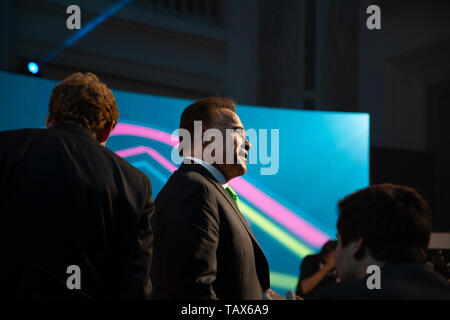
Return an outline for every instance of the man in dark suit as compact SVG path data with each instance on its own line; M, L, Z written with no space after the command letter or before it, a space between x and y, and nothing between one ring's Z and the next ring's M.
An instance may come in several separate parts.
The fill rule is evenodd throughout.
M245 137L245 130L237 114L234 100L227 98L212 97L199 100L185 109L181 117L180 130L181 147L180 152L184 157L184 162L176 172L172 175L155 200L156 210L152 223L155 236L153 265L151 271L152 281L154 285L153 298L158 299L262 299L264 290L269 289L269 270L266 258L238 206L239 200L235 192L228 186L227 182L246 173L246 167L248 151L251 146ZM206 132L215 134L214 139L201 139ZM201 121L200 128L196 121ZM227 145L227 140L232 142ZM213 148L212 143L217 143Z
M132 299L149 297L151 289L149 274L151 259L152 234L149 221L154 210L149 179L141 172L105 147L108 136L117 122L119 115L113 93L93 74L75 73L56 86L51 95L46 129L29 129L0 132L0 253L2 257L0 267L0 285L2 298L63 299Z
M431 216L429 206L421 196L413 189L397 185L385 184L371 186L353 193L339 202L338 235L338 244L335 255L335 261L338 277L343 281L338 284L324 286L318 289L315 296L316 299L434 299L450 299L450 282L426 266L426 250L428 246L431 230Z

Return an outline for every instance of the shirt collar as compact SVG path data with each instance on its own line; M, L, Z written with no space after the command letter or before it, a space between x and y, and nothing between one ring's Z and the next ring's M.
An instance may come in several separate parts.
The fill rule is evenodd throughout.
M88 136L96 141L97 141L93 133L86 128L79 124L72 121L65 121L67 122L60 123L48 128L48 130L56 129L63 130L67 130L71 131Z
M223 188L227 188L229 186L228 185L222 173L216 168L209 163L206 162L200 159L193 157L188 156L184 159L190 160L194 162L203 166L223 187Z

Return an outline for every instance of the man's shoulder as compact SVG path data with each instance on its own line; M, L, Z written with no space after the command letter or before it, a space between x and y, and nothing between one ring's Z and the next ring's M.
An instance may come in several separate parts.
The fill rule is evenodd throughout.
M0 131L0 150L7 150L11 151L14 150L19 151L31 141L35 140L35 136L36 137L40 135L45 134L45 129L34 129L29 128L25 129L20 129L12 130Z
M186 170L182 167L181 167L172 174L158 195L156 199L157 202L175 205L179 202L183 202L187 199L191 199L195 198L200 199L211 199L217 196L219 192L213 182L200 170Z
M17 137L23 136L23 137L36 135L41 133L45 131L45 129L33 128L25 128L23 129L18 129L10 130L0 131L0 139L4 140L11 139Z
M450 299L450 282L442 276L424 264L420 263L395 263L381 269L382 275L387 277L389 281L388 288L395 292L400 290L407 292L408 296L423 298L443 298Z
M450 284L441 276L420 263L393 263L381 269L381 289L369 289L367 283L369 275L360 279L343 281L342 283L325 285L317 290L317 293L314 298L317 299L342 300L379 299L396 300L409 299L450 299Z
M308 262L306 263L318 262L318 261L320 257L320 255L318 254L310 254L312 255L308 255L304 257L302 261L303 263Z
M325 284L318 288L314 295L313 294L313 299L322 300L351 300L370 299L373 294L372 290L369 290L366 285L366 278L361 279L353 280L348 280L338 283Z
M179 184L188 185L192 188L199 189L199 188L207 190L213 187L213 183L208 176L208 171L199 165L195 165L195 170L190 169L186 169L186 167L180 166L173 174L170 179L171 183Z
M23 141L28 139L38 143L47 144L48 146L49 141L60 141L58 137L69 137L70 139L73 137L78 138L80 135L69 130L51 130L44 128L28 128L24 129L20 129L0 131L0 147L8 148L15 147L23 147L17 144L18 140ZM146 175L141 171L122 158L113 151L101 145L93 139L89 138L84 139L74 139L75 143L78 147L82 145L86 147L81 149L89 150L88 151L93 158L102 154L105 159L110 159L113 164L135 178L140 177L144 179L148 179ZM57 137L58 140L52 139L47 139L51 137Z
M102 146L99 143L99 147L104 156L111 159L114 163L121 171L126 173L125 177L126 177L135 182L142 182L149 183L149 179L146 174L118 155L113 151L107 148Z
M174 190L174 191L179 189L184 190L184 193L199 193L199 192L203 193L209 189L211 183L201 174L197 172L191 171L185 171L178 169L172 175L167 182L165 188L166 186L167 191Z

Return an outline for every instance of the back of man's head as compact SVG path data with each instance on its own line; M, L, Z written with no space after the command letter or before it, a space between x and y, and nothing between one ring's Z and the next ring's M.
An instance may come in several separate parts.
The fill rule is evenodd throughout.
M319 254L323 258L327 257L330 253L336 251L336 246L337 248L338 241L333 240L329 240L323 245Z
M101 82L95 74L91 73L81 74L83 73L75 73L65 79L54 88L51 95L49 106L49 116L48 123L57 124L69 121L75 122L90 130L92 133L97 134L106 128L117 124L119 114L116 102L112 93L105 84Z
M402 186L389 184L381 185L374 185L351 194L340 201L338 206L340 213L337 226L343 248L356 239L361 238L370 255L375 259L382 262L426 262L426 251L431 233L432 221L429 207L427 203L414 189Z

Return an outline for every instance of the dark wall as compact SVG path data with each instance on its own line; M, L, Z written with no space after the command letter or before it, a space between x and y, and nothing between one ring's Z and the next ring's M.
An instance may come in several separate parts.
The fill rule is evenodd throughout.
M446 232L450 231L450 216L446 211L442 210L439 204L443 201L440 197L439 187L435 182L439 175L437 168L437 160L436 153L429 151L415 151L387 148L372 147L370 151L370 184L390 183L404 185L414 188L420 193L431 206L433 221L433 231L438 232ZM448 202L448 197L444 201Z

